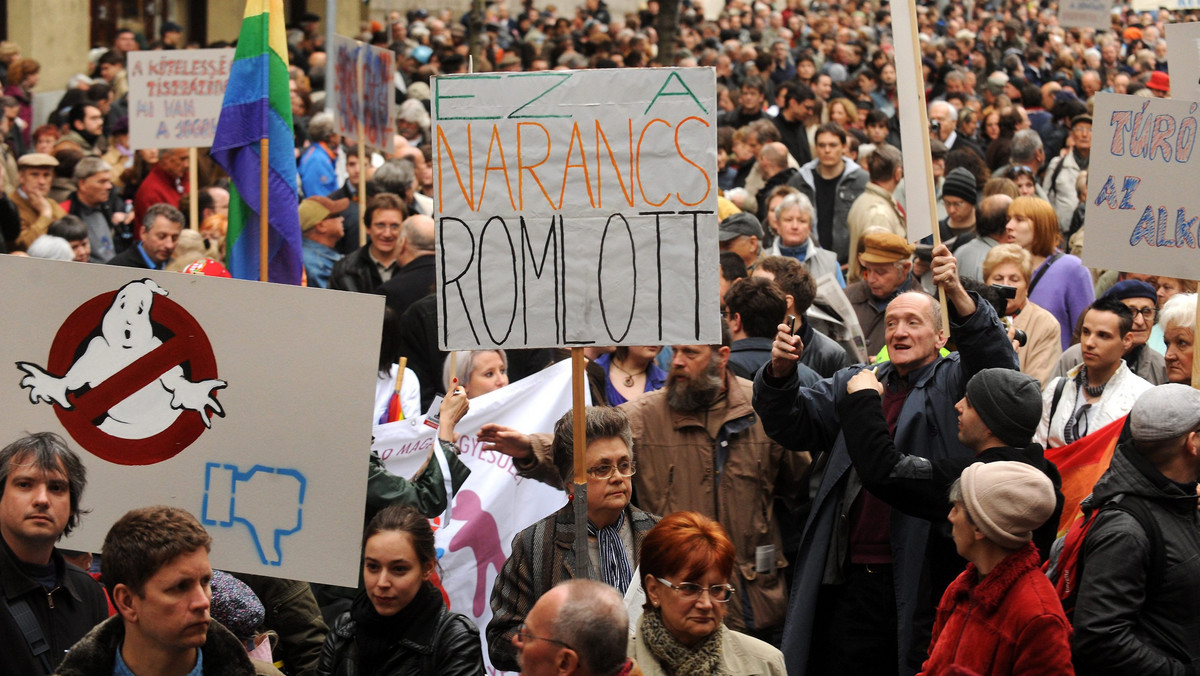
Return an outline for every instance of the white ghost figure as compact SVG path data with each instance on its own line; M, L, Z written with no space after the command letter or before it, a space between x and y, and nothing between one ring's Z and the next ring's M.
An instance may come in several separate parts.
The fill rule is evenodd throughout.
M30 389L31 403L54 402L67 409L74 408L66 395L87 386L93 388L161 345L162 341L154 336L149 314L156 294L165 296L169 293L149 278L123 285L102 319L101 334L90 341L83 355L75 361L64 376L56 376L29 362L17 362L16 366L27 374L21 381L21 387ZM173 424L182 410L197 411L207 427L211 427L212 412L223 418L225 412L212 393L227 386L224 380L211 379L194 382L187 380L181 366L177 365L109 409L98 427L107 434L124 439L143 439L163 431Z

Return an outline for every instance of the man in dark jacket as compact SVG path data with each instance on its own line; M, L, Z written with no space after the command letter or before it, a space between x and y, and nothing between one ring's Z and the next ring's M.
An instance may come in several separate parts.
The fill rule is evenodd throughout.
M365 293L372 293L385 282L389 281L399 268L396 262L397 245L400 237L402 223L407 213L406 207L400 198L390 193L382 193L370 199L365 214L370 242L335 263L328 288Z
M1006 368L989 368L976 373L967 384L965 395L954 405L958 415L957 439L976 455L931 459L907 453L895 446L889 434L882 406L883 385L872 370L861 370L847 382L847 395L838 402L838 414L844 425L847 450L865 488L894 508L941 526L951 505L947 496L951 485L969 465L979 462L1017 461L1032 465L1046 474L1056 488L1056 507L1053 514L1032 536L1044 560L1055 539L1064 499L1061 493L1061 478L1055 465L1044 458L1042 446L1030 443L1042 413L1040 382L1030 376ZM962 563L956 556L945 562L952 575L962 568ZM943 434L953 433L948 429L942 429Z
M1196 674L1200 659L1200 617L1195 610L1200 594L1200 517L1197 510L1197 481L1200 477L1200 391L1178 384L1164 384L1146 391L1138 398L1129 415L1128 430L1132 440L1122 443L1084 506L1100 506L1113 501L1138 502L1155 524L1144 524L1128 511L1115 509L1101 510L1085 540L1081 555L1082 567L1075 607L1072 649L1077 674ZM1157 528L1160 549L1157 557L1150 528Z
M0 645L4 646L1 661L5 674L50 674L56 669L66 650L108 616L103 589L84 571L66 562L54 543L79 524L81 495L86 485L86 471L78 456L54 433L38 433L18 439L0 451L0 600ZM31 649L30 640L43 643L39 652ZM29 619L27 626L15 619L21 615Z
M209 617L212 572L208 556L212 539L192 514L176 507L156 506L130 510L111 527L102 546L101 571L118 614L100 624L71 649L58 671L59 676L84 676L135 673L188 673L200 666L205 674L252 676L256 672L242 643L227 629Z
M771 358L771 346L776 326L784 319L787 303L782 290L771 280L756 276L735 281L724 297L728 324L732 340L729 357L729 368L740 377L752 379L756 371Z
M804 348L800 361L823 378L829 377L854 361L843 346L814 328L807 314L818 292L817 285L806 265L789 256L766 256L753 275L772 279L783 291L787 305L786 313L797 317L799 324L797 330Z
M812 451L822 472L803 531L782 646L792 675L843 673L912 674L919 668L928 645L929 620L938 595L929 588L926 565L929 546L953 547L946 537L930 538L930 522L905 515L863 489L847 449L846 426L838 415L838 405L847 395L847 382L865 366L850 366L808 388L799 385L795 369L803 348L796 337L781 329L774 343L771 363L758 372L754 385L754 406L769 437L793 451ZM956 427L955 402L962 398L968 379L987 367L1018 369L1018 359L993 308L965 291L959 280L953 256L943 244L934 250L933 279L946 290L951 332L961 351L942 358L938 351L947 342L936 300L920 292L903 293L889 303L886 339L890 360L877 367L876 374L886 387L882 407L894 444L924 458L970 457L974 454L956 439L930 431Z

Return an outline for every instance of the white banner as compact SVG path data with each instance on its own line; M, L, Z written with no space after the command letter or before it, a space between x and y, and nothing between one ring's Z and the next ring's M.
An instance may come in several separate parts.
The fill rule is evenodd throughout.
M212 144L235 52L233 48L218 49L153 51L137 51L129 53L128 60L130 145L133 149L208 147Z
M1168 59L1171 68L1170 91L1172 99L1183 99L1191 101L1200 101L1200 21L1180 24L1167 24L1165 28L1167 41Z
M1105 30L1111 27L1112 0L1060 0L1058 17L1060 25L1067 27L1092 28L1099 30Z
M158 504L177 505L198 517L213 537L212 565L227 570L341 585L356 584L367 470L368 429L362 423L371 406L378 338L373 331L314 331L315 326L378 327L383 310L381 297L130 268L0 256L0 284L17 292L0 295L0 361L6 370L0 385L0 445L31 432L58 432L80 456L89 472L80 527L63 546L97 553L110 526L129 509Z
M571 365L569 359L503 388L471 400L469 412L457 426L462 461L473 471L459 491L451 509L451 521L439 525L436 534L443 583L453 610L472 618L480 629L487 660L486 627L492 616L489 602L493 583L511 550L511 542L517 533L564 506L566 494L539 482L518 477L510 457L483 449L476 436L482 424L492 422L510 426L525 432L553 432L555 422L571 408ZM374 427L374 447L392 473L410 478L422 467L436 443L436 431L423 423L423 419L411 419ZM488 662L488 673L495 673Z
M1200 194L1187 187L1193 172L1191 161L1200 162L1200 153L1194 153L1198 128L1198 103L1181 100L1159 99L1101 93L1096 98L1088 184L1087 236L1082 259L1088 267L1188 278L1196 277L1200 236L1197 231L1200 214Z
M438 219L439 346L443 349L682 343L719 343L715 71L708 67L477 74L434 78L432 91L435 209Z
M1130 7L1136 11L1153 11L1160 8L1164 8L1170 10L1189 10L1200 9L1200 0L1132 0Z

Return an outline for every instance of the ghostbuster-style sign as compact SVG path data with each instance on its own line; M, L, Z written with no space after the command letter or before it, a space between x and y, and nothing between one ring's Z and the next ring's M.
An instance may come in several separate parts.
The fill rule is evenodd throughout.
M142 279L90 299L72 312L57 332L44 369L31 362L19 361L15 366L26 374L21 381L32 403L48 402L72 438L89 452L111 462L124 465L148 465L172 458L199 438L212 424L212 415L225 416L215 392L227 385L217 377L217 364L209 339L196 321L183 307L167 298L168 292L151 279Z

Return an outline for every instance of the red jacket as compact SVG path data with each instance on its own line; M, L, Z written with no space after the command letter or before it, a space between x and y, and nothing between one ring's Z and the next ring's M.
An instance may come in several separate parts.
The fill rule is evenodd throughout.
M134 237L137 242L141 240L143 222L146 212L153 204L166 203L178 208L180 204L182 195L187 191L187 183L170 176L157 167L153 167L136 191L134 200L135 220Z
M1036 548L1031 544L1005 558L981 580L973 563L947 588L940 602L933 631L929 657L923 665L922 675L943 676L950 673L977 673L982 676L1023 675L1045 674L1058 676L1074 674L1069 641L1071 630L1053 587L1040 568L1040 557Z

